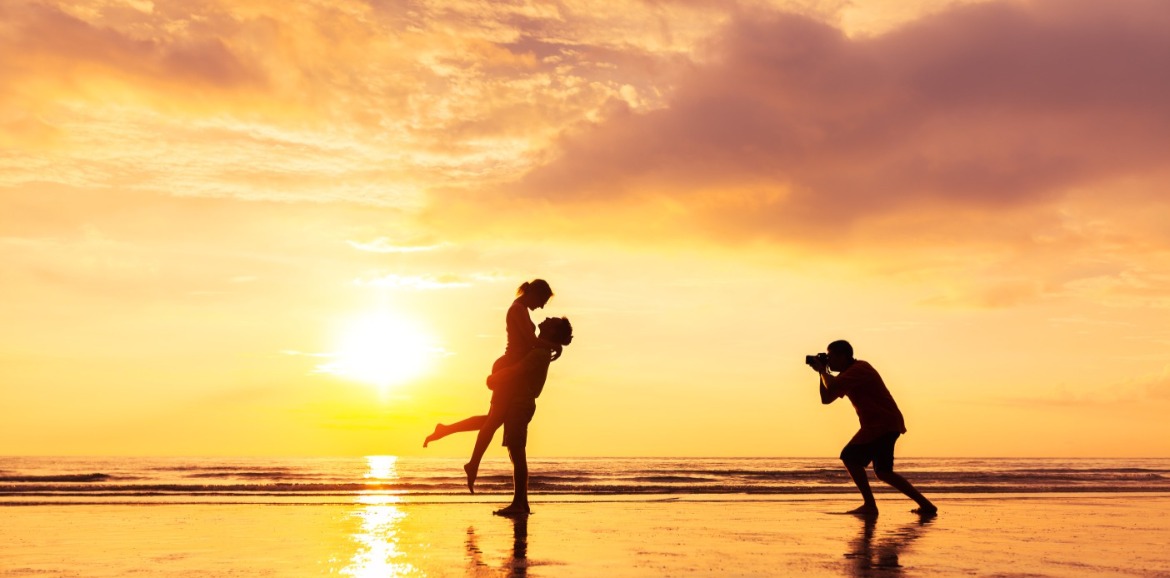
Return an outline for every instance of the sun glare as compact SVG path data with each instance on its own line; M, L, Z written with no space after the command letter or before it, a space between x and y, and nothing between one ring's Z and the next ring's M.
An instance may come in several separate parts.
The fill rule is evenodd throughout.
M432 336L418 324L403 317L382 313L377 313L351 322L342 332L336 351L330 355L331 361L319 367L320 371L384 388L402 384L423 375L429 369L437 351Z

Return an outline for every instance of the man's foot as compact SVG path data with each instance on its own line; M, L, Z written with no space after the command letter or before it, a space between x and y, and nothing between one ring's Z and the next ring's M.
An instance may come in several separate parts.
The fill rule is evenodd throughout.
M493 512L494 515L506 517L513 517L526 516L531 514L530 508L513 504Z
M932 504L924 506L911 510L911 512L917 514L922 518L927 518L937 516L938 512L938 508Z
M876 504L864 504L864 505L845 513L864 517L877 516L879 512Z
M469 463L463 466L467 479L467 486L471 494L474 494L474 486L478 472L478 466L473 466Z
M428 447L428 444L434 441L441 439L447 435L447 427L442 424L436 424L434 432L425 438L423 446L424 448Z

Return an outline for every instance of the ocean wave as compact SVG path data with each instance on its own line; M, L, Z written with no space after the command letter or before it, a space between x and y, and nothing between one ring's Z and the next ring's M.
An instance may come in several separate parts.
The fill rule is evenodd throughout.
M74 482L78 483L99 482L103 482L113 479L111 475L100 473L92 473L90 474L67 474L45 475L10 475L0 476L0 483L28 483L51 482Z
M122 496L191 496L198 500L218 496L359 496L371 494L467 495L461 460L440 458L400 458L388 469L375 469L364 459L340 459L91 458L0 458L0 495L11 501L37 496L107 499ZM531 460L530 488L534 493L601 496L661 494L732 495L836 494L857 492L847 472L833 459L773 459L549 458ZM899 461L901 472L925 493L1140 492L1170 492L1170 459L1128 460L916 459ZM486 463L477 485L477 493L510 493L512 485L511 469L505 461ZM888 491L883 484L873 484L876 491Z
M207 471L184 474L185 478L210 479L250 478L265 479L320 479L321 476L297 474L284 471L277 472L267 471L258 471L226 470L220 471Z

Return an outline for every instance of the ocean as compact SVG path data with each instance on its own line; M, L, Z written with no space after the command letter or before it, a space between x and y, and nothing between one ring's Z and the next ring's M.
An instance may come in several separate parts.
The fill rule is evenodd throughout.
M348 458L161 458L0 457L0 505L199 503L352 503L359 498L386 496L405 501L457 501L469 499L459 459L413 457L371 456ZM550 497L592 499L644 499L655 496L755 497L848 494L857 492L838 460L819 458L538 458L530 460L532 498ZM900 458L895 468L926 494L1170 492L1170 459ZM510 467L505 459L485 459L477 485L477 496L511 493ZM876 492L891 492L884 484L874 483Z

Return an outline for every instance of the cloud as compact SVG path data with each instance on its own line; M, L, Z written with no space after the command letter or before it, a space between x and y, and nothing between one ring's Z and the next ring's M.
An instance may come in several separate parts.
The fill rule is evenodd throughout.
M358 285L392 289L434 290L467 287L471 285L470 281L461 276L455 275L409 275L405 276L394 274L390 274L370 279L359 279L354 282Z
M553 5L430 1L388 2L251 2L160 0L147 4L103 1L17 0L0 6L0 144L12 152L0 160L0 187L46 181L76 187L127 188L184 195L303 202L352 202L413 210L443 200L443 193L511 181L545 159L549 142L566 127L592 116L611 98L627 98L642 110L663 104L662 86L706 28L710 13L725 10L635 4L627 13L599 13L589 4L568 3Z
M443 243L425 245L409 244L398 244L391 240L385 237L380 237L369 242L347 241L350 246L360 251L379 253L413 253L434 251L442 248L447 245Z
M562 138L560 158L526 175L519 189L554 203L633 202L650 197L668 197L681 206L680 216L716 235L812 240L839 237L855 227L895 216L931 214L945 228L971 213L1023 210L1062 199L1069 190L1160 170L1170 139L1170 71L1164 59L1170 51L1170 15L1159 1L1141 0L1113 2L1036 0L968 5L925 17L877 36L847 36L842 30L809 17L777 12L744 12L709 45L709 61L680 83L666 108L641 114L614 100L603 123Z
M38 74L85 70L90 65L134 76L140 81L155 83L160 81L180 83L189 91L193 85L228 88L265 83L264 73L251 62L241 58L224 37L216 35L187 36L180 34L135 34L129 30L96 24L69 13L58 7L37 2L17 2L15 6L0 9L0 15L7 21L4 26L9 33L4 44L20 48L20 52L2 60L10 67L19 67L27 70L35 68Z
M1081 408L1088 409L1101 409L1108 406L1141 406L1170 401L1170 367L1166 367L1159 374L1149 374L1138 376L1100 388L1075 392L1063 389L1048 395L1041 394L1027 396L1023 395L997 398L990 402L994 405L1053 410Z

